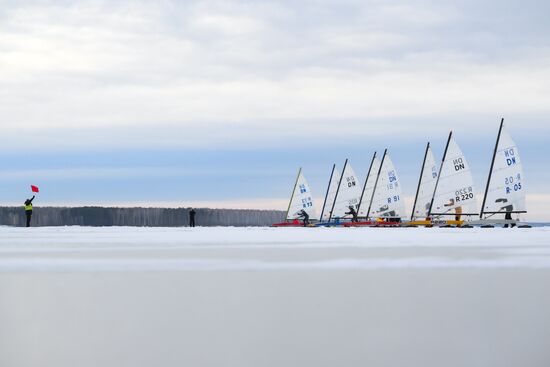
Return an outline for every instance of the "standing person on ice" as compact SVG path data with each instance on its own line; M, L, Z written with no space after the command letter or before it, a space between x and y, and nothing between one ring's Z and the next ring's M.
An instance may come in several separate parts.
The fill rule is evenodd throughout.
M25 203L24 201L24 206L26 217L26 227L30 227L31 223L32 214L33 212L33 208L32 201L34 200L35 196L33 195L34 196L30 199L26 199Z
M461 222L462 214L462 207L460 206L455 208L455 221L459 222L460 220ZM455 200L451 198L449 202L450 203L443 205L446 207L451 207L455 205Z
M192 207L189 213L189 226L191 227L195 227L195 218L196 212Z
M354 208L353 206L349 206L349 212L344 213L347 215L351 215L352 217L352 222L358 222L358 216L357 212Z
M309 216L307 212L303 209L298 213L298 218L303 218L303 226L305 227L309 225L310 224L309 220Z
M512 214L513 210L513 205L509 205L503 208L506 212L505 216L505 220L508 221L512 222L513 220ZM513 228L517 225L514 223L506 223L504 226L504 228L509 228L509 227Z

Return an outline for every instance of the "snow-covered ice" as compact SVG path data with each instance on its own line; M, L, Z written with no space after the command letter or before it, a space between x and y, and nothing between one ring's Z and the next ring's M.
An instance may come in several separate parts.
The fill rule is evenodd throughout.
M519 229L331 228L178 228L76 227L24 228L0 227L0 366L256 366L517 366L547 366L550 353L550 228Z
M376 228L289 228L285 229L259 228L184 228L80 227L16 228L2 227L0 231L0 272L12 272L163 271L298 270L394 269L417 268L508 268L512 267L533 268L550 268L550 228L524 229L429 229L420 228L400 229Z

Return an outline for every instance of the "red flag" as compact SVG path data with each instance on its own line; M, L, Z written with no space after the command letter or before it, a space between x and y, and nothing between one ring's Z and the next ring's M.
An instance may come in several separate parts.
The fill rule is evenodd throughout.
M37 186L31 185L31 188L32 192L37 193L39 193L39 188Z

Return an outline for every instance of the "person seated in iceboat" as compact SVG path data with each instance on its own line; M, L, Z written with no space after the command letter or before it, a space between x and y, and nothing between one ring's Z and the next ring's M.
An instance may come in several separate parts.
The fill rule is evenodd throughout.
M389 211L391 210L390 209L388 205L384 205L378 210L379 216L376 220L376 222L401 222L401 218L398 216L396 211L394 210Z
M385 213L384 216L386 217L386 221L389 222L401 222L401 219L397 214L395 210L392 210L392 211Z
M380 222L386 222L397 223L401 222L401 218L399 217L395 211L390 211L392 212L388 212L381 214L380 218Z
M356 210L355 210L353 206L349 206L349 212L344 213L347 215L351 215L352 217L352 222L358 222L358 214Z

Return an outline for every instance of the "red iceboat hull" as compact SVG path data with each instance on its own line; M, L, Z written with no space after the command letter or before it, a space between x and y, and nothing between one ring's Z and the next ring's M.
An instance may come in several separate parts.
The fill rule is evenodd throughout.
M298 221L291 221L293 222L288 222L278 223L272 224L271 227L303 227L303 223L302 223Z

